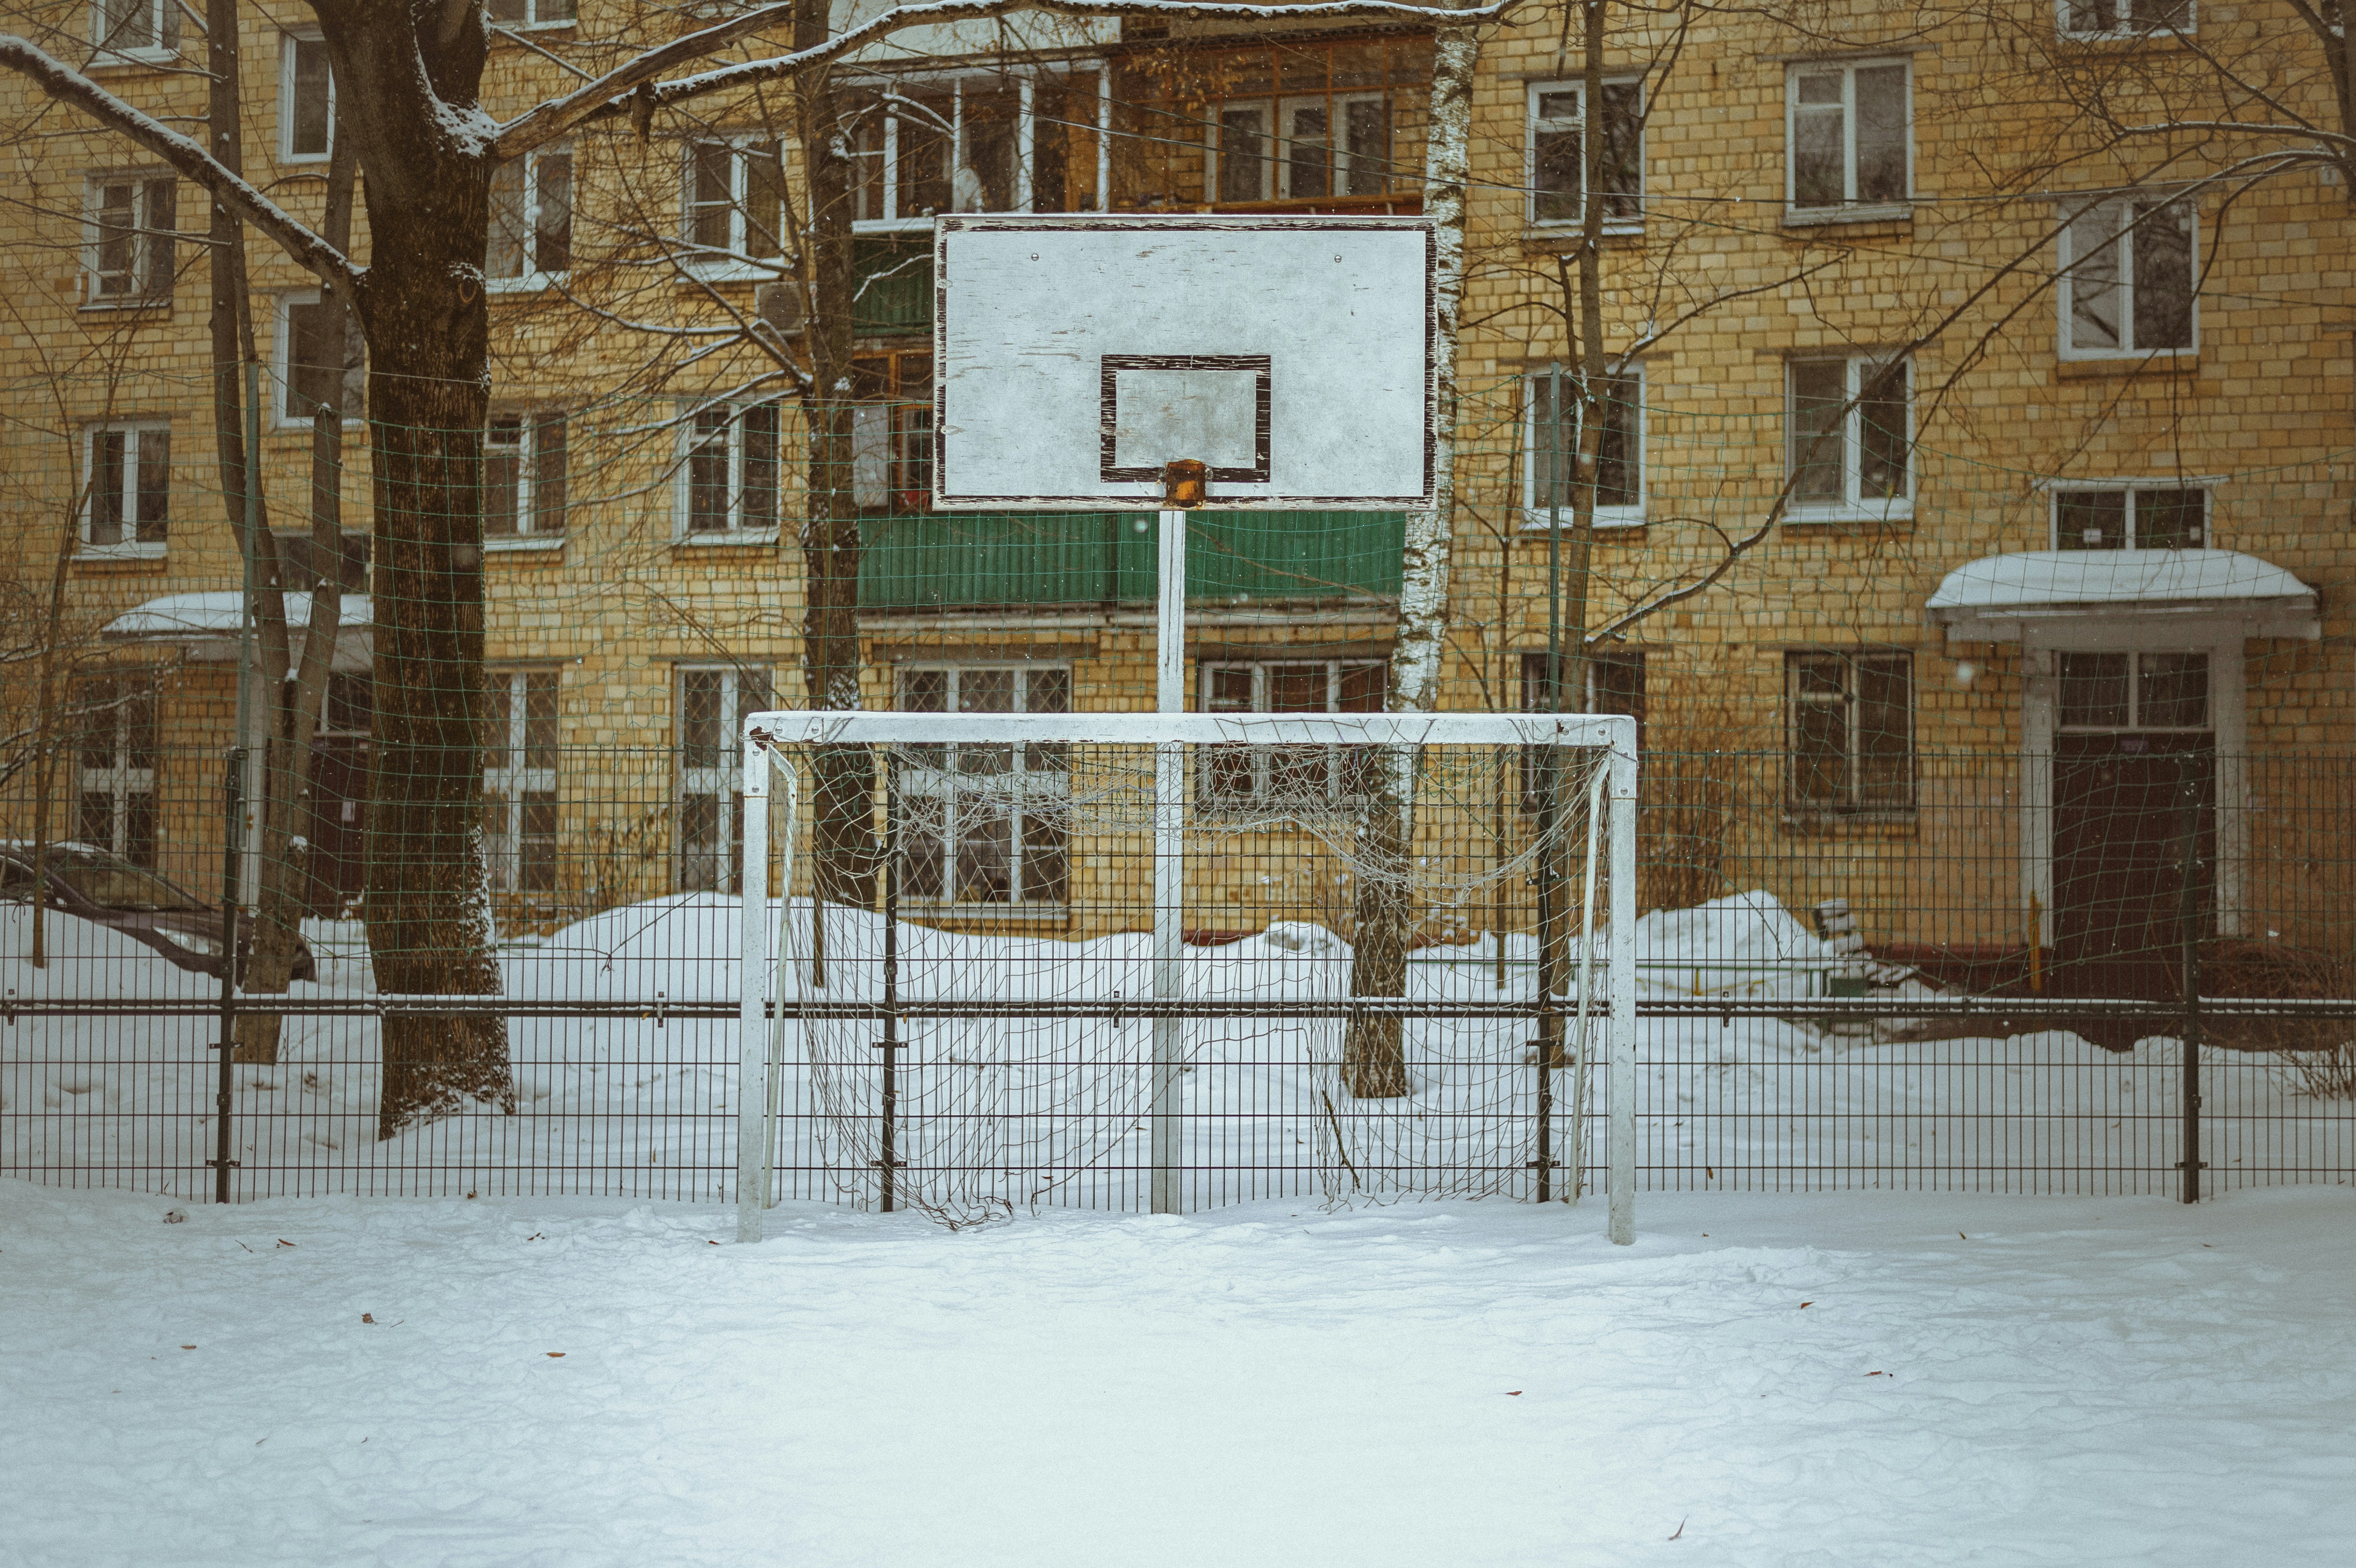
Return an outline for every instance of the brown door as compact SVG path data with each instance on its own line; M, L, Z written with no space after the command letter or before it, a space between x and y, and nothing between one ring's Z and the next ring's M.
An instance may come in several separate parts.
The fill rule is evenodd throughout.
M2054 764L2053 913L2055 923L2055 988L2062 995L2173 999L2178 994L2186 917L2201 935L2210 924L2210 868L2214 864L2213 741L2207 733L2064 734L2057 739ZM2186 834L2193 836L2195 883L2187 895Z
M315 746L313 774L312 849L308 864L307 912L316 918L338 918L359 897L364 886L364 819L367 793L367 741L357 738L331 737L319 740Z

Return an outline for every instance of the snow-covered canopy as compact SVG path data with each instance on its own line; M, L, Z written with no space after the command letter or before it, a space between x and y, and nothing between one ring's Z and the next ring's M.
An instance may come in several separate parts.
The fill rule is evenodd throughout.
M242 615L242 594L236 591L176 592L150 600L108 622L102 635L113 640L182 644L188 657L199 660L233 659ZM335 667L339 669L366 668L370 656L372 605L367 594L346 593L342 595ZM312 616L311 594L290 592L284 596L289 626L298 646Z
M2288 571L2255 556L2222 549L2139 549L2013 551L1977 559L1948 573L1927 602L1931 613L1959 640L2017 640L2023 620L2204 615L2244 621L2249 635L2316 636L2316 592Z

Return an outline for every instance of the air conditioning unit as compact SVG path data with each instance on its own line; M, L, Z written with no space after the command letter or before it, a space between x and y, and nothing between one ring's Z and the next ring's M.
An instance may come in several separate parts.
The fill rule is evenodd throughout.
M803 328L803 304L801 287L791 281L757 284L755 293L755 315L782 336L788 337L798 336Z

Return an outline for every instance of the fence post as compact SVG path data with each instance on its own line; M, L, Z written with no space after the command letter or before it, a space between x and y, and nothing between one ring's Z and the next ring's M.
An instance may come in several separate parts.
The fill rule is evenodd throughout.
M1184 776L1183 746L1166 742L1155 747L1155 837L1151 987L1153 998L1165 1008L1183 999L1183 807ZM1151 1083L1149 1116L1150 1211L1158 1215L1181 1211L1178 1077L1183 1050L1184 1021L1163 1009L1152 1021ZM1156 711L1169 713L1184 711L1184 631L1187 511L1165 507L1159 517L1156 654Z
M885 805L884 843L883 859L884 896L882 986L882 1071L879 1141L880 1194L879 1211L887 1214L894 1211L896 1190L895 1170L902 1163L896 1154L898 1005L898 973L897 932L899 906L897 805L894 763L888 750L884 758Z
M2195 1204L2201 1200L2201 1029L2200 891L2198 884L2201 863L2199 838L2205 791L2194 773L2195 758L2189 754L2180 764L2183 830L2179 915L2180 958L2180 988L2186 1009L2181 1025L2179 1095L2181 1115L2179 1202Z
M222 917L219 1051L220 1054L216 1098L214 1173L214 1202L226 1206L230 1200L231 1122L236 1014L235 1004L239 869L241 857L242 787L247 758L246 747L237 746L228 752L224 792L224 838L221 907Z
M739 782L741 797L739 1058L737 1134L738 1243L760 1242L768 1186L768 1145L775 1133L769 1115L770 1031L764 1027L769 903L766 875L770 763L765 748L748 733L742 747ZM785 987L780 977L776 1002L782 1019ZM790 871L785 896L790 901Z
M1611 721L1622 729L1626 742L1613 745L1610 759L1609 987L1611 1063L1609 1148L1609 1237L1614 1244L1632 1244L1634 1239L1633 1203L1635 1175L1636 1032L1637 808L1638 772L1635 720L1622 717Z

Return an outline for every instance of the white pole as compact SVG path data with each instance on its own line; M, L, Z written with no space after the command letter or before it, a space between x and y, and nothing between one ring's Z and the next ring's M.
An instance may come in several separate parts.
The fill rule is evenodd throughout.
M1182 943L1184 758L1183 744L1163 741L1155 748L1155 834L1152 989L1156 1002L1173 1003L1183 997ZM1187 513L1182 509L1162 509L1159 528L1156 711L1176 713L1184 711L1184 624ZM1152 1084L1150 1114L1151 1212L1179 1213L1180 1134L1176 1103L1178 1067L1183 1051L1181 1019L1157 1016L1152 1027Z
M1615 743L1610 759L1610 860L1609 915L1610 1097L1608 1143L1609 1238L1615 1244L1632 1244L1634 1239L1633 1203L1635 1175L1636 1023L1635 1019L1637 793L1638 773L1633 720L1621 720L1626 733L1625 749Z
M1571 1160L1569 1201L1575 1205L1582 1194L1587 1148L1587 1123L1594 1041L1590 1019L1593 979L1595 897L1603 816L1602 805L1610 768L1596 771L1588 792L1584 874L1581 909L1576 1033L1569 1120Z
M769 1078L770 1036L765 1019L769 904L766 870L768 824L769 762L765 748L748 737L744 744L740 771L742 803L739 1034L740 1071L738 1088L738 1243L760 1242L767 1194L768 1144L771 1135Z

